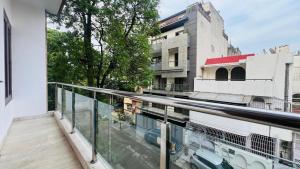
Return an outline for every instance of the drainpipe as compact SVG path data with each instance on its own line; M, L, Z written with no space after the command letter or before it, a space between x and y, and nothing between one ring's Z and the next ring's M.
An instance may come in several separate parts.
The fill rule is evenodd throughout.
M285 74L285 79L284 94L284 110L286 113L289 109L289 102L288 104L289 98L289 73L290 63L286 63Z

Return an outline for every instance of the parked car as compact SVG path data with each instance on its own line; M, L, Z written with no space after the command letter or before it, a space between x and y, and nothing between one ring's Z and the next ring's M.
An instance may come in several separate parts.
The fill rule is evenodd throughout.
M190 161L191 169L234 169L226 160L220 157L214 153L208 150L203 149L199 149L190 157Z
M159 147L160 145L160 133L161 133L160 129L151 129L147 131L144 136L145 141L148 143ZM181 145L177 143L176 139L173 138L171 142L170 150L172 154L174 154L179 151L180 151L182 147Z

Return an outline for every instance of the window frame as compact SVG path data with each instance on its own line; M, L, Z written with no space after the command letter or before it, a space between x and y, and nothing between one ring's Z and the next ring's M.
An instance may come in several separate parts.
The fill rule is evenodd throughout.
M218 81L227 81L229 80L228 75L229 77L229 72L225 67L221 67L217 69L216 68L215 76L215 80Z
M179 55L177 51L174 55L174 67L178 67L179 65Z
M234 67L231 71L230 73L231 75L231 81L246 81L246 69L240 66L236 66L238 67Z
M3 18L4 32L3 30L4 36L4 63L5 81L5 105L7 105L12 99L12 53L11 33L11 25L6 13L4 9L3 14Z

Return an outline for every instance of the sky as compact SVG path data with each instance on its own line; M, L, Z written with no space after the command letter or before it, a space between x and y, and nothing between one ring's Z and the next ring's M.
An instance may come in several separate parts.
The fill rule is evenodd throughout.
M289 45L292 52L300 51L300 0L211 0L212 3L220 13L224 20L225 28L225 32L228 34L230 42L235 46L240 48L243 53L261 53L263 49L267 50L276 46L285 45ZM182 10L186 9L187 6L200 0L160 0L160 4L158 9L161 19L165 18ZM209 0L202 0L205 2Z

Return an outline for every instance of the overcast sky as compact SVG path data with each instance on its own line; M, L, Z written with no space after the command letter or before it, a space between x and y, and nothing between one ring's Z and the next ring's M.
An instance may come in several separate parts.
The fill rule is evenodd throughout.
M261 53L262 49L268 49L277 46L286 44L290 46L293 52L300 50L300 0L211 0L217 10L219 10L221 15L224 19L225 25L225 30L228 35L231 42L234 46L239 46L243 53ZM189 5L200 0L160 0L159 12L161 19L162 19L185 9Z

